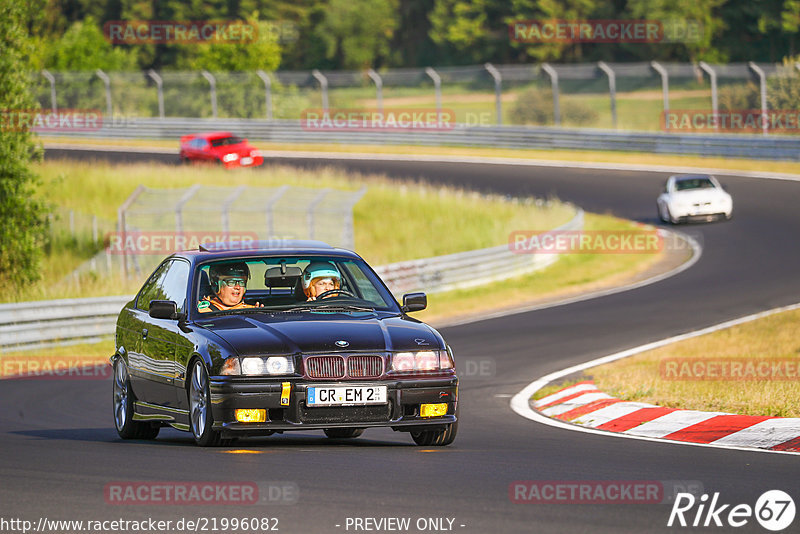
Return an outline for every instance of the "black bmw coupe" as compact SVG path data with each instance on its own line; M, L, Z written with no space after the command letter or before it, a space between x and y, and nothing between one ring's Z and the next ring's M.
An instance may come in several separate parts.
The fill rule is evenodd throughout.
M319 429L332 438L356 438L368 427L386 427L410 433L417 445L442 446L454 442L458 424L458 384L452 350L436 330L407 314L427 307L425 293L406 293L401 307L378 276L357 253L312 241L282 241L204 245L197 250L170 255L158 266L134 298L121 311L117 321L113 389L113 414L117 432L124 439L152 439L167 425L191 433L199 446L222 445L237 437Z

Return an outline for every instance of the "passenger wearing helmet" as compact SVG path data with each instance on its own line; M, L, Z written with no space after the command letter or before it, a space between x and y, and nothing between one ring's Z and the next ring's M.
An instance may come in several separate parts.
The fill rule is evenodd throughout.
M263 307L259 302L255 305L245 304L244 299L247 283L250 277L249 268L245 262L234 262L230 263L214 264L208 269L209 280L215 295L198 303L198 311L202 313L216 311L258 307Z
M341 288L341 277L337 268L330 262L319 261L310 263L305 269L302 278L303 289L308 301L316 300L317 296L327 291ZM334 296L337 294L334 293L327 296Z

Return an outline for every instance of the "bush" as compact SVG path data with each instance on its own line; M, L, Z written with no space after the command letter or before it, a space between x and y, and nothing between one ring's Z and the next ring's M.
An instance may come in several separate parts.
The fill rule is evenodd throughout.
M533 88L520 94L511 109L512 119L515 124L550 125L554 123L553 97L551 89L539 89ZM566 124L578 126L584 126L594 124L597 120L599 115L597 111L578 101L561 99L560 103L562 124Z
M720 111L751 110L756 109L760 109L760 93L759 86L753 82L749 82L745 84L726 85L722 87L718 88L718 105Z

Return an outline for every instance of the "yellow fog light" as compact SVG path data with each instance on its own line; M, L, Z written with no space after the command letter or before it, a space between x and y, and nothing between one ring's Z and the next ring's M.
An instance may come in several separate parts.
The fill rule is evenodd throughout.
M280 402L281 406L288 406L290 401L291 389L291 382L283 382L281 386L281 397Z
M420 417L436 417L443 416L447 414L448 407L448 403L439 403L435 404L420 404Z
M236 409L235 412L236 421L244 423L249 423L266 422L266 409Z

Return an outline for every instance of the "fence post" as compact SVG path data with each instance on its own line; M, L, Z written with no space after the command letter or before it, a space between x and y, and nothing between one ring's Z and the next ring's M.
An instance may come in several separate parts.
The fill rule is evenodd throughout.
M221 207L222 227L223 234L227 236L230 232L230 222L229 218L230 212L230 207L246 189L246 186L242 185L238 187L226 198Z
M651 67L660 75L662 83L664 127L666 131L670 128L667 119L669 109L669 76L667 70L662 65L655 61L651 61Z
M57 110L56 93L56 82L54 77L48 70L44 69L41 72L44 77L49 81L51 90L51 109L54 114Z
M268 231L267 239L271 239L278 236L274 236L274 206L283 195L289 188L288 184L279 187L270 199L266 202L266 215L267 233Z
M496 122L498 126L502 125L502 105L501 101L502 93L502 77L500 72L492 64L487 62L484 66L491 76L493 77L495 86L496 114Z
M343 233L343 242L345 243L345 247L354 251L355 247L353 209L360 199L366 194L367 190L366 186L363 186L350 198L348 203L343 208L345 219Z
M324 114L327 114L329 110L328 89L328 83L327 78L317 69L312 70L312 76L319 82L322 94L322 105Z
M441 101L441 79L437 72L431 67L425 67L425 73L433 80L435 88L435 96L437 115L437 122L441 124L441 114L442 110Z
M749 68L759 77L760 83L761 120L762 126L762 134L767 136L768 132L767 102L766 87L766 76L763 70L755 63L751 61L748 64Z
M554 122L555 126L560 126L561 122L560 114L559 93L558 75L555 69L547 63L543 63L541 68L547 73L550 78L551 82L553 96L554 116Z
M103 82L105 87L106 101L107 115L110 120L113 116L112 101L110 83L110 79L107 74L100 69L96 69L95 73Z
M203 69L201 73L209 83L210 87L210 95L212 107L212 115L215 120L218 114L217 111L217 105L216 82L215 77L209 72Z
M185 205L200 188L201 184L195 184L190 187L178 201L175 207L176 237L184 232L183 226L182 213L183 208Z
M147 73L150 78L153 79L157 86L158 103L159 113L159 117L164 120L165 116L164 106L163 85L163 80L153 69L149 69Z
M129 275L128 268L128 259L126 235L127 231L126 220L126 215L127 211L130 207L146 188L140 184L137 188L118 210L118 237L122 247L122 254L123 272L126 279Z
M326 188L321 190L309 205L307 212L308 230L309 235L309 239L314 239L314 230L315 226L314 221L314 211L319 203L323 200L328 193L330 189Z
M372 80L375 84L376 88L376 96L378 112L383 115L382 83L382 79L378 73L374 69L370 68L367 72L368 75Z
M271 89L271 80L268 74L260 69L256 71L257 74L263 82L265 87L265 96L266 118L268 120L272 120L273 118L272 100Z
M717 75L714 69L704 61L699 62L699 67L708 74L711 82L712 100L712 111L714 119L714 128L717 129L718 125L718 105L717 79Z
M609 65L602 61L598 62L598 68L604 72L608 78L612 123L615 130L618 126L617 119L616 94L616 82L615 73Z

